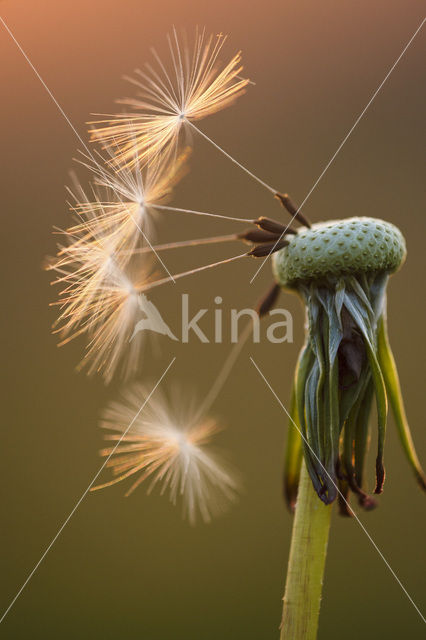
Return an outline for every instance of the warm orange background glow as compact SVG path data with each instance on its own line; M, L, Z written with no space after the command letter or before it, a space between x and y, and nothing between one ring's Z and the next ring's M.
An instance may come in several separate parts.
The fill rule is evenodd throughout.
M288 402L294 363L303 338L303 315L296 300L284 296L280 302L295 315L295 344L247 346L214 409L228 427L218 442L242 471L246 489L237 508L209 527L189 528L163 497L146 497L143 490L124 500L124 486L88 495L0 628L4 638L142 638L152 640L270 640L276 639L292 520L282 505L280 489L286 418L247 360L251 352L284 402ZM133 91L120 77L149 60L151 46L166 52L165 35L173 24L190 32L198 23L209 31L229 33L228 54L242 48L245 71L256 83L235 106L198 124L205 132L268 182L301 202L421 21L424 4L417 0L342 1L168 1L2 0L0 13L81 136L87 140L85 123L92 113L111 113L117 109L114 100ZM2 610L6 607L101 464L96 452L102 441L96 425L99 410L116 391L73 371L84 345L77 342L58 350L49 329L56 312L47 306L56 297L41 266L45 255L55 251L51 227L67 224L64 186L79 142L12 40L0 24L2 269L3 369L2 508L4 537L2 547ZM311 220L374 214L398 225L406 236L409 255L404 269L392 280L389 293L390 331L420 458L426 462L424 418L424 293L425 229L423 175L424 74L425 34L420 33L304 207ZM319 638L421 638L421 620L356 522L333 517ZM378 510L360 517L420 609L425 595L424 549L425 527L424 502L400 450L391 419L386 454L388 479ZM269 195L200 139L196 141L191 173L177 190L173 204L245 217L282 214ZM162 291L155 298L167 318L177 314L180 292L189 291L193 307L213 307L213 296L222 295L224 308L251 306L272 280L268 266L251 286L248 282L256 266L252 262L227 266ZM173 376L205 393L228 353L229 345L175 345L164 341L162 360L148 360L141 373L155 381L173 354L178 355ZM228 232L221 224L171 216L162 221L161 236L164 241ZM230 254L223 248L170 254L170 268L183 270Z

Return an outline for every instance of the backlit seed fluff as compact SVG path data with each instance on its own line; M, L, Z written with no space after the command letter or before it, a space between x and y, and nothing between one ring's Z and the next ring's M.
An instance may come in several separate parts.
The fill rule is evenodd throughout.
M168 492L172 503L181 502L184 516L193 524L199 515L206 522L223 512L237 497L238 483L233 474L216 453L209 448L212 439L219 430L217 423L210 417L199 415L196 402L190 400L188 394L175 389L169 401L158 389L143 407L148 394L144 386L137 382L123 392L121 399L108 405L100 426L112 432L104 438L114 443L100 452L102 456L111 456L106 466L110 467L115 478L105 484L95 487L94 490L109 486L131 477L133 481L125 495L131 494L144 480L148 482L148 494L158 485L162 494Z
M142 164L152 160L157 153L165 150L174 154L179 135L186 123L199 120L232 104L243 92L249 81L240 77L242 70L240 53L235 54L227 64L220 65L219 56L226 38L221 35L207 37L204 31L196 33L192 53L185 42L182 47L175 29L168 38L171 74L154 50L155 65L147 64L143 70L136 70L134 76L125 78L139 89L136 98L126 98L119 101L129 110L124 113L117 114L109 118L91 123L94 127L91 131L92 140L100 140L106 148L112 144L118 149L116 164L134 165L135 149Z
M148 245L154 242L156 234L155 223L161 212L155 206L166 204L171 198L173 189L187 171L187 162L191 148L186 148L179 156L172 158L168 155L160 154L147 167L141 164L136 150L132 166L119 165L113 169L108 165L113 155L113 146L106 157L97 153L92 157L84 155L80 156L80 163L91 171L94 177L94 198L88 198L77 184L76 194L72 193L74 202L71 209L77 214L77 223L67 230L72 235L107 233L111 234L111 241L120 252L121 259L131 256L133 249L143 245Z
M135 256L123 263L115 251L115 247L107 233L105 238L99 232L95 238L85 236L61 248L56 259L50 262L49 269L57 273L57 279L52 283L62 286L57 304L60 309L60 314L54 325L56 331L60 336L63 344L83 333L87 336L88 342L85 355L79 368L85 368L89 374L100 372L109 383L119 367L124 379L135 374L138 369L147 332L139 332L132 338L136 324L144 316L143 303L140 291L154 276L153 259L146 256Z

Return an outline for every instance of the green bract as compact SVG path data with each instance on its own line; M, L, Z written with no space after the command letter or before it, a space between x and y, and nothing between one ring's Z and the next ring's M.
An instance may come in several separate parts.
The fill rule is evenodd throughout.
M273 268L276 281L281 286L298 292L306 305L307 313L306 341L299 357L295 378L292 407L292 418L287 446L285 483L287 499L294 506L303 451L310 477L319 497L326 503L330 503L339 495L344 498L351 489L366 509L375 505L364 488L364 465L369 439L369 420L373 398L377 406L377 445L375 493L381 493L385 477L384 454L388 401L392 406L403 447L421 485L425 489L426 481L415 452L403 406L397 371L387 336L386 319L386 288L390 274L398 270L406 256L405 241L400 231L392 224L371 218L352 218L342 221L332 221L297 230L297 234L286 236L289 245L274 254Z
M384 271L391 273L397 270L404 261L406 253L405 241L400 231L392 224L374 218L363 217L337 221L332 221L316 224L309 228L301 230L294 236L288 236L288 246L273 255L274 273L277 281L281 286L293 288L300 281L307 281L328 276L340 276L344 274L352 274Z

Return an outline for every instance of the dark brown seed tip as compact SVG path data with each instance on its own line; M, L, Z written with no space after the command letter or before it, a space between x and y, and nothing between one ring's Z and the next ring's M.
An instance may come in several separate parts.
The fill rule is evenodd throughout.
M264 230L281 235L285 232L286 229L284 225L275 221L272 219L262 216L252 221L255 225Z
M253 243L260 243L278 241L280 234L273 233L259 229L248 229L240 234L236 237L246 242Z
M293 202L287 194L282 194L278 192L274 195L281 203L284 208L297 220L305 227L310 228L311 225L308 219L307 219Z
M281 289L280 286L274 283L265 295L261 298L256 307L256 310L260 318L267 314L274 305L277 299Z
M283 248L289 244L287 240L280 240L278 241L256 246L245 255L258 258L261 257L266 257L275 252Z
M252 222L262 229L281 236L285 234L297 234L297 231L288 225L284 225L275 221L273 219L262 216Z

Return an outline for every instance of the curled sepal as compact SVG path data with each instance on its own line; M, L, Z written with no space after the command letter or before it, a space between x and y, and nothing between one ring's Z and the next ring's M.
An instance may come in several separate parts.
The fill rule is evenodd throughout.
M346 294L344 304L356 322L363 336L372 375L375 390L378 420L378 447L376 461L376 482L375 493L378 494L382 492L385 478L384 459L384 448L386 432L387 410L387 398L386 389L381 369L376 356L372 328L367 315L359 305L354 297Z
M296 503L298 490L301 466L303 458L303 451L301 433L297 407L295 383L294 384L291 397L290 413L290 417L288 425L287 441L286 446L284 468L284 496L288 507L291 512L294 512Z
M385 382L396 424L399 436L406 456L413 470L417 480L422 489L426 491L426 477L416 453L405 411L398 374L394 358L389 342L387 330L387 323L385 314L383 314L379 322L377 336L378 358Z
M374 387L369 373L362 382L362 387L345 423L344 429L343 450L342 460L347 482L351 490L358 495L359 504L366 510L370 510L377 506L375 500L363 490L363 479L364 463L368 446L368 424Z
M354 458L355 462L354 466L355 476L354 480L357 486L362 489L364 482L364 469L365 461L368 449L369 439L369 430L368 425L374 391L374 385L370 379L359 402L354 439ZM375 504L372 498L365 494L360 495L360 502L365 509L367 504Z
M301 431L303 443L304 456L307 468L316 492L321 497L323 490L323 485L321 480L324 468L320 460L313 447L312 436L312 428L307 429L309 425L306 418L306 410L305 389L308 377L313 364L314 356L309 344L305 344L300 354L298 364L296 375L295 394L296 404Z

